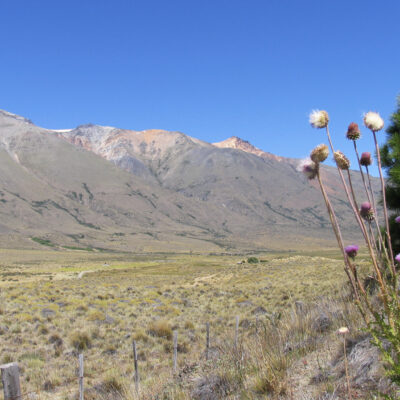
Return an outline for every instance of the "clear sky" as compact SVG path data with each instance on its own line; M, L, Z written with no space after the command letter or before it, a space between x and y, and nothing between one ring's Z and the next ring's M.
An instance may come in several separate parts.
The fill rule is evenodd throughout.
M316 108L329 110L335 144L347 153L352 146L343 138L349 121L362 122L362 113L371 109L379 112L386 121L395 108L397 96L400 92L400 1L344 0L96 0L2 0L0 4L0 108L30 118L38 125L48 128L64 129L87 123L94 123L138 130L153 128L177 130L209 142L220 141L235 135L247 140L266 151L289 157L305 157L311 148L325 140L322 132L312 129L308 123L308 112ZM370 150L372 145L369 134L364 128L359 150Z

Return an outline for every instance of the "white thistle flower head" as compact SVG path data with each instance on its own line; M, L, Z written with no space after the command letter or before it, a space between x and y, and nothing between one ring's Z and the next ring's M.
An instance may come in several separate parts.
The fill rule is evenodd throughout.
M311 160L315 162L315 163L319 163L325 161L329 154L329 150L327 145L323 144L321 144L319 145L313 149L310 155Z
M304 173L304 174L309 180L313 179L317 176L319 169L319 164L314 162L309 158L307 158L302 160L299 164L297 168L298 171Z
M365 114L364 115L364 123L366 127L374 132L380 131L384 126L384 122L380 115L376 112L375 112L370 111Z
M337 333L341 335L345 335L345 334L349 333L349 329L346 327L342 327L338 329Z
M309 120L310 124L315 128L324 128L328 125L329 121L329 116L327 112L323 110L314 110L310 113Z
M335 151L334 154L334 159L338 167L342 170L348 170L350 167L350 162L348 158L340 151Z

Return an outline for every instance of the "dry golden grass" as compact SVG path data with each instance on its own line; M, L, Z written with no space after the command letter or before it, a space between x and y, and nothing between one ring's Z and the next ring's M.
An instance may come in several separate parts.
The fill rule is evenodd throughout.
M3 275L0 296L0 340L3 362L18 361L21 368L21 384L24 392L36 391L44 399L72 399L77 389L76 371L78 352L83 351L85 358L85 386L88 391L87 398L107 399L110 393L121 393L120 399L137 399L133 383L132 341L136 339L139 359L141 399L192 399L202 379L206 382L214 379L221 396L242 396L234 398L253 399L281 396L290 397L300 384L291 375L291 370L304 355L318 351L322 340L328 339L335 343L334 332L341 324L357 330L358 315L348 302L325 303L322 299L341 299L345 278L341 260L329 253L316 255L294 254L261 254L256 257L263 261L256 264L237 264L248 255L234 256L102 254L64 252L3 251L3 262L7 267L7 275ZM318 332L313 325L320 311L330 315L333 323L326 332ZM172 330L178 331L178 375L172 375ZM210 360L205 360L205 323L210 322L211 339ZM236 315L240 316L240 337L238 349L234 349L233 343ZM304 302L306 310L300 318L293 305L297 301ZM368 265L360 256L360 272ZM89 271L82 278L78 278L81 271ZM315 390L326 390L320 384Z

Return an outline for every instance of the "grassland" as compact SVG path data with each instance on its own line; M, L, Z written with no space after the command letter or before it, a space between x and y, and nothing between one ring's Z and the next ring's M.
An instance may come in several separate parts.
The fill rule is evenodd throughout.
M204 398L195 393L204 382L217 379L215 391L221 390L220 397L243 399L272 398L302 398L293 394L303 390L298 363L304 355L317 351L323 338L334 344L328 349L320 350L318 362L322 365L337 349L334 331L344 323L358 333L357 315L351 304L342 301L346 286L342 263L336 252L291 254L258 254L259 263L244 262L249 256L210 255L102 253L90 251L48 251L0 250L0 324L1 362L18 361L21 368L21 385L24 392L35 392L36 399L75 399L77 387L77 358L80 351L85 355L85 373L86 399L109 398L133 399L137 397L133 388L132 340L136 339L139 355L141 399L179 399ZM326 331L315 328L315 320L323 310L324 314L337 315ZM178 330L178 373L172 374L172 333ZM204 359L206 322L210 323L211 338L210 361ZM233 342L235 318L240 317L240 348L234 349ZM309 310L300 321L293 312L295 301ZM332 381L323 381L312 390L335 391ZM359 271L365 270L368 265L360 256Z

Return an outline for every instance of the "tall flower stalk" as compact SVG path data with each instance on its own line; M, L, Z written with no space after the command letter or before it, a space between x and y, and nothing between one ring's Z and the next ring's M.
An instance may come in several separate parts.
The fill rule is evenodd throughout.
M389 222L387 210L385 183L384 178L382 172L382 166L381 162L380 151L376 137L376 132L373 130L373 134L376 150L378 162L378 167L380 178L383 203L383 209L385 221L387 241L388 245L391 264L394 278L396 275L394 269L394 258L391 241L390 231L389 226Z
M382 171L380 153L375 133L383 128L383 121L378 113L370 112L364 116L364 125L371 130L377 155L383 202L383 211L385 222L385 239L382 234L377 216L376 203L368 167L372 162L370 153L366 152L359 156L356 142L361 136L360 130L357 124L353 122L349 125L346 137L353 142L359 169L365 192L366 200L360 204L353 186L349 159L340 151L334 148L329 128L329 114L325 111L314 110L310 115L310 123L315 128L321 129L325 128L329 145L333 155L344 191L368 250L373 270L373 276L377 284L376 301L372 301L370 290L366 288L366 282L359 273L355 261L359 248L355 245L345 246L337 217L324 185L320 165L328 156L329 151L328 146L322 144L316 147L310 154L310 160L303 164L302 169L309 179L317 178L325 203L334 233L344 260L344 269L349 280L356 304L376 345L379 347L388 366L390 376L394 382L400 383L400 306L396 263L400 264L400 254L394 257L390 239L389 224L386 202L385 183ZM366 168L367 182L362 169L362 165ZM372 223L376 228L377 239L372 228ZM389 348L382 344L386 342L390 343Z
M342 170L349 170L350 166L349 160L347 158L343 153L339 151L335 151L333 145L328 125L328 122L325 127L326 129L327 136L331 149L333 153L336 164L347 198L355 216L357 222L363 235L366 242L378 281L384 295L382 298L385 308L388 314L390 312L389 307L387 300L387 288L382 276L381 270L378 264L376 254L374 253L372 244L371 244L367 230L359 214L359 212L352 196L350 192L343 174Z

